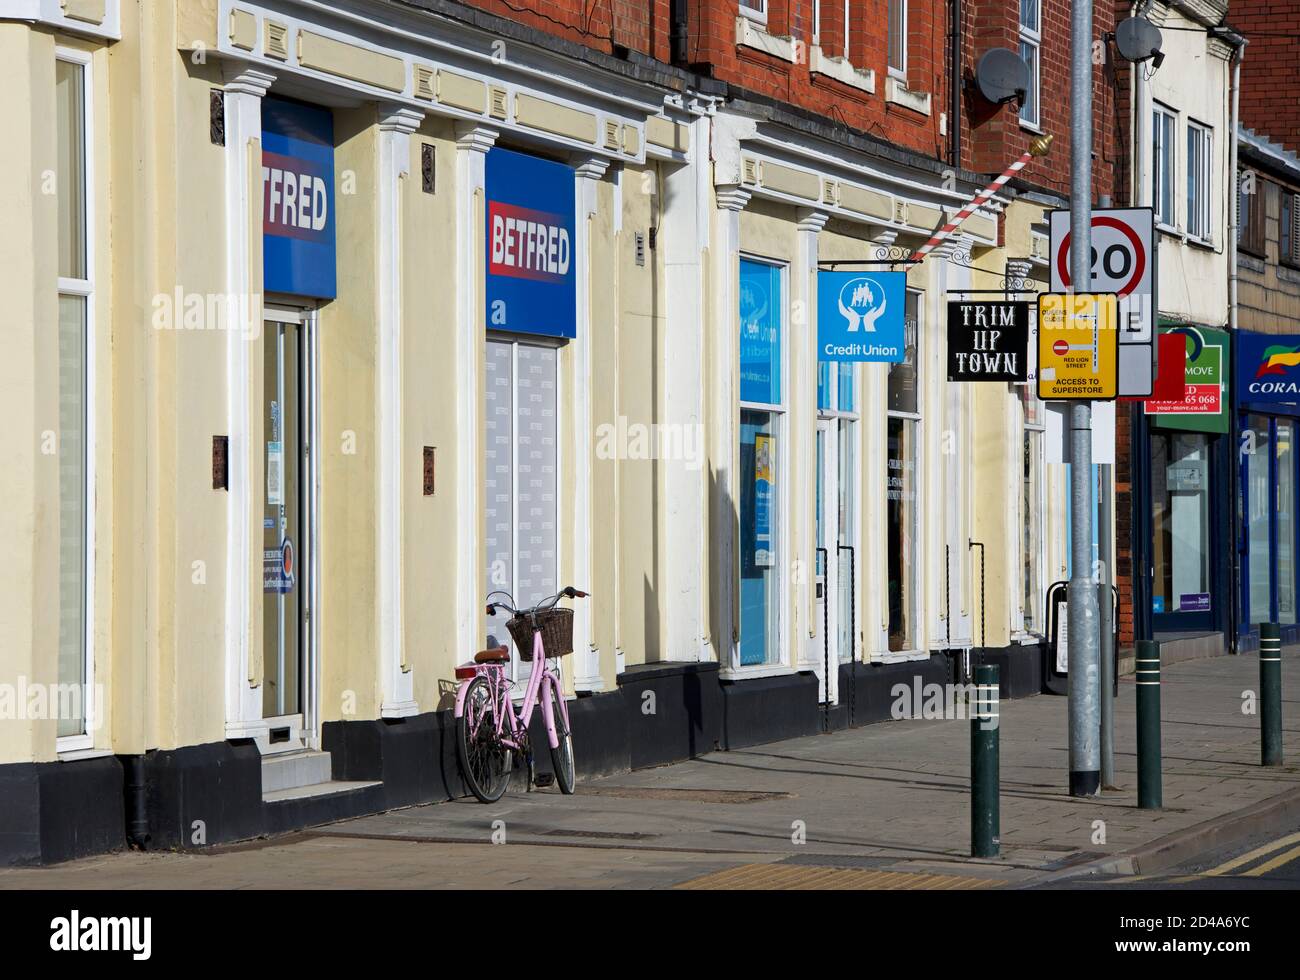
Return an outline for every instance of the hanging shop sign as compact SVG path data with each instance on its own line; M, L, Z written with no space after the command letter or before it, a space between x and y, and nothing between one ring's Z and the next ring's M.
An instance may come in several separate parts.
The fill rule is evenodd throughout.
M1117 302L1115 294L1045 293L1039 295L1038 338L1038 397L1043 400L1110 400L1117 396Z
M963 382L1025 382L1028 376L1027 351L1029 327L1029 303L1020 301L955 301L948 303L947 338L948 360L948 380Z
M1117 379L1119 395L1144 397L1151 394L1153 382L1153 350L1156 318L1154 228L1153 208L1093 209L1091 229L1091 281L1084 287L1094 293L1115 293L1118 305L1118 352ZM1055 210L1050 213L1050 287L1053 292L1065 292L1073 286L1070 271L1071 211Z
M318 298L336 297L336 241L333 122L330 110L267 97L262 102L263 275L265 291Z
M817 278L818 355L820 361L902 363L906 358L906 341L904 324L906 300L906 274L902 272L854 272L818 271Z
M1265 334L1247 331L1237 331L1237 397L1240 402L1253 404L1300 403L1300 335Z
M1160 427L1226 434L1229 426L1227 389L1228 369L1228 335L1224 332L1202 327L1179 325L1158 327L1160 338L1173 336L1182 338L1186 353L1183 373L1184 393L1181 399L1165 400L1153 397L1144 402L1144 414L1155 417L1152 421Z
M775 556L772 531L775 452L775 440L771 434L756 434L755 439L754 565L768 568L775 564Z
M570 166L495 147L487 152L485 164L486 198L486 315L488 329L570 338L576 337L575 174Z

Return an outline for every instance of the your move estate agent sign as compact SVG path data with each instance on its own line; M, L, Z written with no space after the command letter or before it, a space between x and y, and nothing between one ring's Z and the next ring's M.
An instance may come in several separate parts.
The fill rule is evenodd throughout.
M955 301L948 304L947 338L948 356L948 380L956 382L1023 382L1027 380L1027 358L1029 303L1020 301Z

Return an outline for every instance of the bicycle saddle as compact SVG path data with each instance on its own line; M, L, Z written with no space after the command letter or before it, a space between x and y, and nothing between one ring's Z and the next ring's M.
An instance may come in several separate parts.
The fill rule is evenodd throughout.
M481 651L476 654L474 659L475 663L491 663L508 661L510 658L508 647L504 646L487 649Z

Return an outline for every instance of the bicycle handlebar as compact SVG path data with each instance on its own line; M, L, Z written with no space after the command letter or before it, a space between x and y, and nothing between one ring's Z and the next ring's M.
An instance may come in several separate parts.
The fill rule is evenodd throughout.
M489 601L486 606L487 616L495 616L499 608L505 609L514 616L520 616L534 614L548 610L554 607L561 598L589 598L589 593L577 589L571 585L565 587L556 594L543 600L533 607L521 609L515 607L513 597L508 593L500 590L489 593L488 599L495 595L505 596L504 600Z

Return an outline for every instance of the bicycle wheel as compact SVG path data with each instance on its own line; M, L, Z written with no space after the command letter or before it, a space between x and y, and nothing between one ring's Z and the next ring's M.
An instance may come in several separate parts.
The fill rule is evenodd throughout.
M457 747L462 774L469 789L481 803L494 803L502 797L508 785L510 772L510 751L501 742L496 729L497 705L487 678L480 676L472 681L466 693L463 714L457 721Z
M572 795L575 790L575 771L571 731L565 723L559 702L564 699L556 684L547 684L548 696L551 700L551 709L558 739L558 746L550 749L557 784L564 795Z

